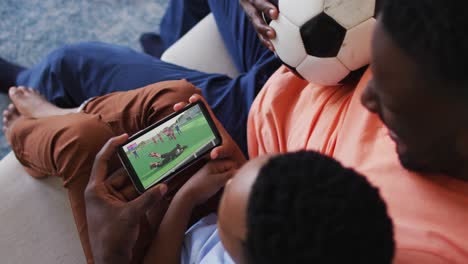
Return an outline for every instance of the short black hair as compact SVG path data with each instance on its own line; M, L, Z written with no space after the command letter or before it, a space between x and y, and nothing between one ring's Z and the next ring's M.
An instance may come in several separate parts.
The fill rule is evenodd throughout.
M374 264L391 263L394 255L393 224L387 213L387 209L377 189L371 186L367 180L352 170L344 168L341 164L332 159L314 152L298 152L273 157L262 167L252 188L247 211L247 237L244 245L248 262L253 264L316 263L347 263Z
M468 24L466 17L468 13L468 1L460 0L445 1L441 0L385 0L381 11L383 26L398 46L419 65L422 67L422 73L426 78L440 82L458 89L445 90L456 96L468 96L468 36L467 32Z

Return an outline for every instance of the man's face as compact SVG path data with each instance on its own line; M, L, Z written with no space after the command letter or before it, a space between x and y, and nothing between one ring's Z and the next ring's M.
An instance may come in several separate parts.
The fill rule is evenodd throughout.
M437 96L435 91L444 89L443 84L437 84L422 74L422 70L414 60L408 56L398 47L384 27L380 19L373 35L371 65L374 76L362 96L362 103L368 110L378 115L389 130L389 135L396 144L396 148L401 164L408 169L423 172L446 173L457 173L463 163L459 150L460 128L460 123L456 116L460 114L446 96Z

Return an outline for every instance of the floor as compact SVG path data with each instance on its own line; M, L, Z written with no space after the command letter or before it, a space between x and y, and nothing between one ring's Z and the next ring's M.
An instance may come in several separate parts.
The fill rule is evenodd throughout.
M141 50L137 39L142 32L157 31L160 20L162 16L168 0L40 0L2 0L0 6L0 52L0 56L8 60L13 61L27 67L39 61L47 54L61 45L85 41L99 41L129 46L134 49ZM4 157L10 150L2 132L0 130L0 159ZM10 102L6 96L0 94L0 108L1 112ZM0 127L3 125L0 117Z

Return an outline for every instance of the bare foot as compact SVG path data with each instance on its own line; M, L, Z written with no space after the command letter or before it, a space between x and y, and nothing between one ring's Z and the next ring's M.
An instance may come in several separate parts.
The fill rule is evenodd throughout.
M28 88L21 86L17 87L11 87L9 90L9 96L13 102L18 112L26 117L38 118L52 116L69 114L70 113L74 113L78 110L76 108L68 109L60 108L54 105L49 102L41 95L35 90L31 88Z
M9 144L11 145L11 128L16 121L17 121L20 116L19 112L17 110L13 104L10 104L3 112L3 131L6 138Z
M16 108L14 104L10 104L3 112L3 132L9 144L12 145L11 137L12 129L12 128L21 116L21 115ZM23 167L27 173L34 177L39 178L45 177L48 176L33 169L23 165Z

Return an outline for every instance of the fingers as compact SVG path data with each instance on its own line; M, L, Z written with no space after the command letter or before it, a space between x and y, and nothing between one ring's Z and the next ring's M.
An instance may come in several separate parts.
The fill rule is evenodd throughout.
M227 181L229 181L233 176L235 172L236 171L232 169L225 172L221 173L220 173L216 175L216 183L217 191L226 185Z
M270 40L276 38L276 31L267 24L264 18L264 16L274 20L278 19L279 13L277 7L270 2L266 0L259 0L247 1L241 0L241 3L255 30L258 34L261 43L274 52L274 47Z
M164 184L160 184L150 189L143 194L139 197L129 203L129 205L134 211L135 212L141 213L145 213L149 210L156 204L162 200L167 191L167 186Z
M189 99L189 103L193 104L199 101L202 101L205 105L216 126L221 134L221 135L223 138L229 135L225 130L224 127L219 121L216 117L211 108L204 98L204 97L199 94L193 94ZM176 105L178 106L177 109L180 110L181 108L186 106L188 104L182 105L185 103L179 103L174 106L174 109L176 109Z
M126 185L122 187L119 191L128 201L132 201L138 197L139 195L138 191L136 189L132 183L127 183Z
M211 108L207 102L206 101L204 97L199 94L194 94L189 98L189 102L191 103L195 103L199 101L202 101L205 105L210 115L218 128L218 129L222 128L223 129L220 129L224 131L224 127L221 124L217 119ZM222 132L221 130L220 132Z
M267 47L270 51L275 52L275 49L271 41L263 35L259 33L258 36L262 44ZM273 34L276 36L276 33Z
M189 102L191 103L195 103L199 101L202 101L205 105L212 119L223 139L224 140L228 138L230 138L230 136L223 126L216 117L208 103L206 101L204 97L198 94L194 94L189 98Z
M173 108L175 112L177 112L184 108L184 107L188 104L184 102L180 102L176 104L175 104Z
M189 99L189 103L195 103L200 100L206 105L209 112L212 117L215 118L215 116L205 99L199 94L193 94ZM180 103L176 103L173 107L174 111L179 111L188 105L186 102L178 102Z
M278 10L276 6L269 1L265 0L256 0L252 2L256 9L262 11L264 14L269 16L273 20L278 18Z
M97 155L94 162L92 171L90 179L90 183L102 182L108 177L107 166L109 161L113 155L116 151L119 145L123 144L128 138L128 134L125 134L112 138L106 142L106 143Z
M210 154L211 159L214 160L229 158L232 155L230 146L222 145L213 149Z
M212 161L208 163L204 166L208 166L211 173L223 173L227 171L232 170L236 168L236 165L234 161L230 160L218 160L216 161Z
M126 186L130 183L131 185L129 177L125 169L121 168L116 171L106 180L114 189L119 190L125 187Z
M208 111L223 140L223 145L216 148L211 151L210 156L212 160L227 158L232 158L238 162L238 165L242 165L245 161L245 158L239 148L230 135L216 117L211 108L203 97L199 94L193 94L189 99L189 103L195 103L201 100L205 104ZM179 111L188 104L184 102L181 102L174 105L174 111Z

